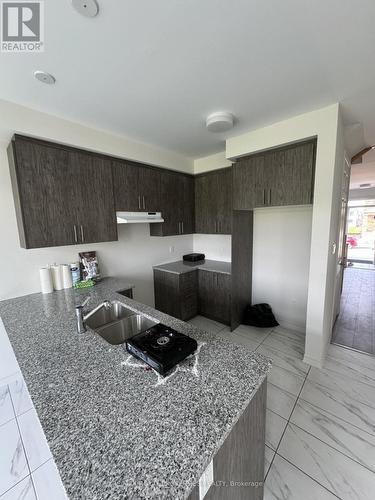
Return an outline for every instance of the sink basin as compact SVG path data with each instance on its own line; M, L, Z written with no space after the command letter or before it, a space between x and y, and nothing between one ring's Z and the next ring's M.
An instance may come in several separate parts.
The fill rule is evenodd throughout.
M129 309L120 302L116 301L111 302L112 307L108 309L103 307L96 312L86 320L86 325L95 330L103 326L113 322L121 320L125 318L136 314L135 312Z
M123 319L101 327L96 329L97 333L109 343L115 345L124 343L128 339L141 332L153 326L157 323L139 314L134 314Z
M113 301L110 309L102 308L86 320L86 325L98 333L104 339L112 345L122 344L128 339L137 334L157 324L157 322L150 320L144 316L129 309L118 301Z

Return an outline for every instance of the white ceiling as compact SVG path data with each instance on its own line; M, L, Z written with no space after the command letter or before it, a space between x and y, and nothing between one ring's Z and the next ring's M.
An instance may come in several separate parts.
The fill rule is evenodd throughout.
M82 17L72 8L69 0L47 0L45 4L45 52L41 54L0 54L0 98L21 104L93 126L106 129L195 158L223 150L224 138L339 101L343 104L346 124L362 123L366 143L375 143L375 71L374 58L375 36L375 0L282 0L135 0L99 0L100 15L93 19ZM230 133L216 135L205 130L204 121L207 114L219 110L232 111L239 121ZM57 80L56 86L44 85L32 78L35 69L41 69L53 74Z

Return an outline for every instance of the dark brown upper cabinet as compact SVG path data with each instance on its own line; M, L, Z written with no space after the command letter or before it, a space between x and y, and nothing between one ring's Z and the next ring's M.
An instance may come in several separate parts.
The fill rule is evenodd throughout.
M311 204L313 200L316 140L277 149L239 159L233 166L233 194L235 210L250 210L257 207L264 207Z
M86 152L48 142L15 135L8 149L9 162L21 247L26 248L35 248L117 240L117 229L113 198L113 188L110 162Z
M77 238L79 243L93 243L117 240L117 224L115 214L113 191L112 170L111 160L104 157L97 156L79 151L73 151L69 154L71 155L70 164L76 173L77 191L77 196L72 197L76 207L75 214L75 218L78 222L78 234Z
M115 201L115 206L117 211L147 211L149 212L160 211L160 169L149 167L121 160L114 160L112 163Z
M195 233L221 234L231 234L232 220L232 172L231 168L225 168L196 176L195 181Z
M170 171L163 170L160 175L161 183L160 191L161 195L160 209L165 223L150 224L150 232L151 236L170 236L184 234L192 234L194 230L194 178L188 175Z

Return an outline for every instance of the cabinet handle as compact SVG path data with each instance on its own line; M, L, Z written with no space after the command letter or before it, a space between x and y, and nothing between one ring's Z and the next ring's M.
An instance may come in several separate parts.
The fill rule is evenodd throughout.
M74 227L74 233L75 243L78 243L78 241L77 228L75 224Z
M143 195L142 199L143 197L143 209L147 208L145 206L145 198Z
M178 234L181 234L180 222L178 222Z
M83 227L84 226L80 225L81 237L83 243L85 241L84 236L84 232Z
M184 231L184 222L181 222L181 229L182 227L181 232L183 235Z
M263 189L263 205L267 204L266 203L266 196L265 191L267 190Z
M217 222L215 219L215 227L214 232L217 233Z
M138 199L138 208L141 209L141 198L139 194Z
M272 191L273 190L269 189L269 203L271 206L272 198L271 193Z

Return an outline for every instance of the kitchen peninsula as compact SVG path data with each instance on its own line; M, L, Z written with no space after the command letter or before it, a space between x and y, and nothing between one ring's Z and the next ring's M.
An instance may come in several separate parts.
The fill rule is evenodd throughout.
M202 498L206 487L206 499L228 498L228 486L233 495L229 498L259 499L263 497L263 478L266 377L271 365L266 358L244 347L235 345L122 295L117 291L132 288L129 284L119 279L107 278L90 290L65 290L48 295L34 294L0 302L0 315L11 343L69 498L189 499L194 500ZM122 345L111 345L90 329L80 336L76 330L75 306L90 295L90 309L104 300L118 300L129 308L192 337L198 342L198 350L164 378L128 354ZM213 477L210 482L210 463L213 467ZM203 473L206 479L199 484Z

